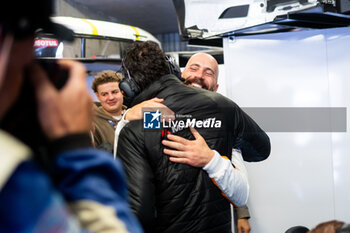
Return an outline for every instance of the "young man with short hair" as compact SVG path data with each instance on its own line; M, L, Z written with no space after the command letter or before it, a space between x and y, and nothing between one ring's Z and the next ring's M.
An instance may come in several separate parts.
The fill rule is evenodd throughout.
M97 75L93 81L92 86L93 91L94 91L99 102L95 102L94 107L95 116L93 126L92 132L93 136L93 141L96 147L101 147L112 152L113 147L114 143L114 139L115 129L118 123L121 119L123 114L127 107L123 105L123 96L119 88L119 83L122 78L120 74L114 71L110 70L106 70L97 74Z

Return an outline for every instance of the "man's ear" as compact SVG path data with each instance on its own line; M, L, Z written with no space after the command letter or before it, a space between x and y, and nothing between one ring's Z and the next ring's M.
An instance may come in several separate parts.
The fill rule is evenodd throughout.
M95 92L95 94L98 100L101 102L99 93L97 92Z
M216 84L216 85L213 91L216 92L217 92L219 85L220 84Z

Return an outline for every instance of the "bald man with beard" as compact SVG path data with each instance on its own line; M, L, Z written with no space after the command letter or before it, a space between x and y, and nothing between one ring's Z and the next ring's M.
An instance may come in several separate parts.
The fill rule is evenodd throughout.
M202 88L210 91L217 92L219 86L218 81L219 70L218 69L218 64L215 58L209 54L205 53L196 53L189 59L183 72L182 71L182 76L185 80L185 84L190 86ZM210 153L206 154L204 153L200 153L199 142L200 140L203 144L204 139L199 137L194 140L189 140L175 136L169 134L168 138L170 141L164 139L163 144L176 150L170 150L166 149L164 152L169 155L173 162L181 162L189 164L198 163L194 160L200 160L201 156L206 161L213 158ZM247 206L240 207L234 206L234 209L236 213L238 233L249 233L251 229L250 225L248 221L250 217L249 211ZM242 155L240 149L232 149L232 164L237 167L245 178L247 179L247 172L243 163ZM232 195L231 193L227 191L233 182L223 182L221 189L228 197ZM179 157L175 158L177 151L182 151L183 158ZM209 162L202 168L208 172ZM227 177L230 172L231 174L235 172L234 169L230 169L228 173L225 173ZM202 155L200 156L196 156L195 154ZM225 174L221 177L224 178Z

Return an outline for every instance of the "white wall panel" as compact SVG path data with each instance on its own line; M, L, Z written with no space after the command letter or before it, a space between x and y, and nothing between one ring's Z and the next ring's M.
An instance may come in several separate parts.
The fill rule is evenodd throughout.
M350 120L349 112L350 106L350 35L348 27L336 30L327 31L328 62L330 95L330 103L332 107L337 107L342 106L347 107L347 120L348 124L347 128L347 132L350 132L349 124ZM334 176L335 194L335 218L338 219L349 222L350 216L350 137L350 133L345 133L341 134L337 133L333 133L332 136Z
M349 107L350 99L350 73L348 68L350 64L350 29L326 29L262 35L236 38L224 38L225 82L227 96L233 100L242 107ZM251 186L251 192L248 204L251 214L252 233L280 233L295 225L303 225L311 228L321 222L336 218L345 221L350 219L350 156L350 137L349 133L284 132L278 133L268 132L272 145L272 151L270 157L265 161L258 163L246 163Z

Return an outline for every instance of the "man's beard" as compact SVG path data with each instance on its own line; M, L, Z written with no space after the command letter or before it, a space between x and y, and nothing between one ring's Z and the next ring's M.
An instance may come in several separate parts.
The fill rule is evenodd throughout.
M201 87L203 89L209 90L212 91L209 87L205 84L203 79L193 78L188 78L190 79L186 79L184 83L184 84L192 86Z

